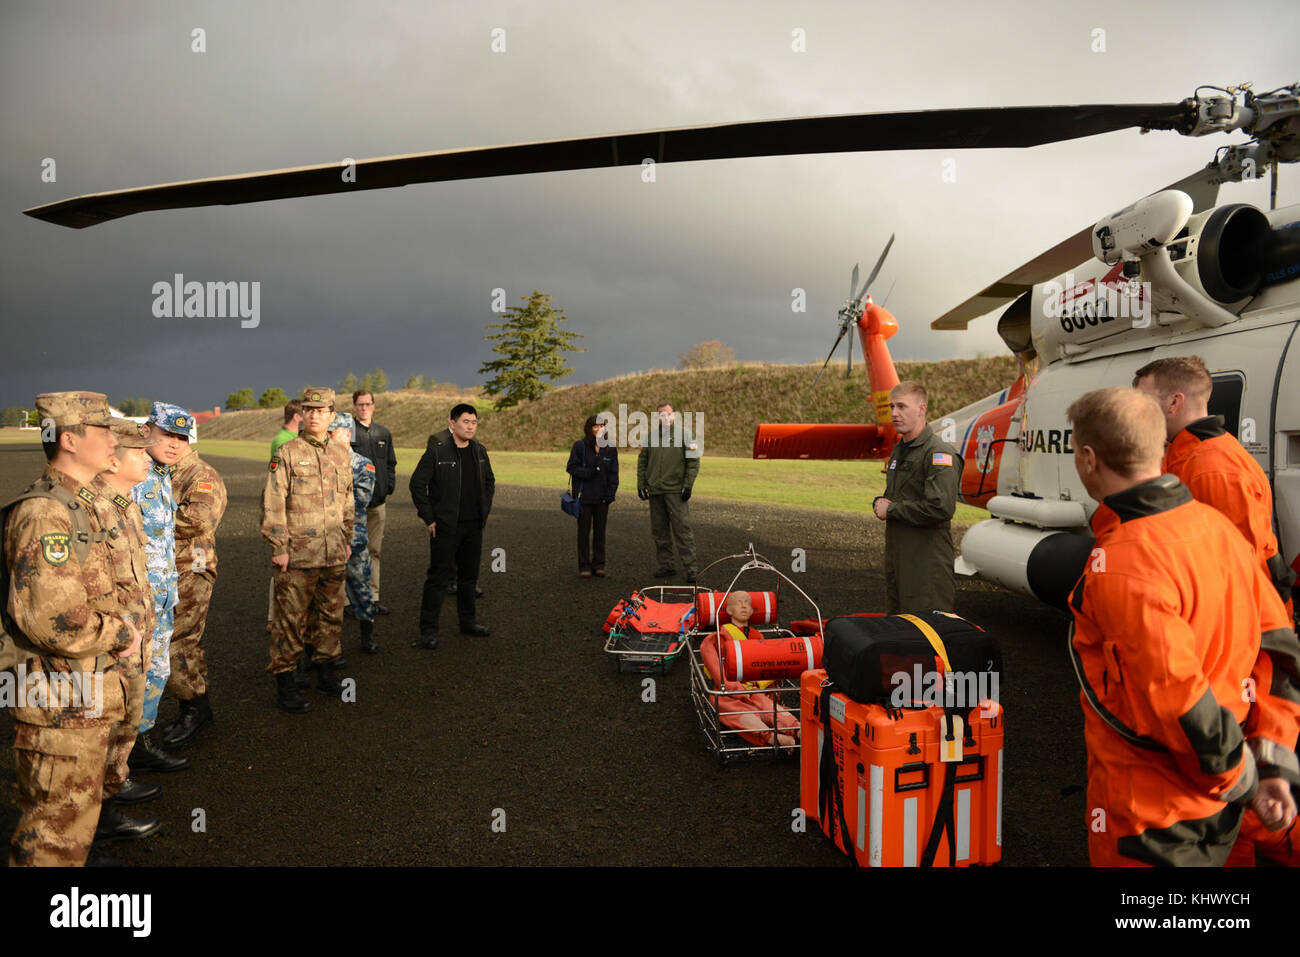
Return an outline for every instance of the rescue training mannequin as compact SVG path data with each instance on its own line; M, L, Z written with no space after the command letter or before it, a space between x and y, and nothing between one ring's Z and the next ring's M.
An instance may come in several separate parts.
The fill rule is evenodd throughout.
M741 683L716 677L724 674L718 650L720 633L723 640L762 639L762 634L748 625L753 613L752 600L747 591L732 591L726 601L726 612L732 621L719 627L702 642L700 652L705 671L715 689L731 692L753 690L752 694L715 696L721 721L729 727L741 731L744 738L754 743L770 745L774 713L778 732L775 740L779 747L797 746L799 722L789 711L776 705L771 696L755 689L770 687L771 681Z

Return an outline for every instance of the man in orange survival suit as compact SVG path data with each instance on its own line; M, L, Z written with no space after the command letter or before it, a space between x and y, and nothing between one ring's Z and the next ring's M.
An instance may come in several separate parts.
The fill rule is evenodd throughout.
M1255 459L1207 408L1213 381L1203 361L1196 356L1162 358L1141 367L1134 376L1133 386L1153 397L1164 412L1168 445L1163 468L1186 485L1196 499L1218 509L1240 530L1257 554L1290 614L1293 574L1280 553L1273 529L1273 497L1268 478Z
M1196 356L1162 358L1141 367L1134 376L1133 386L1153 397L1165 415L1167 444L1163 469L1183 482L1197 500L1218 509L1240 530L1263 566L1285 606L1265 601L1263 631L1290 627L1294 621L1291 594L1294 577L1281 556L1272 523L1273 504L1272 491L1264 471L1234 436L1224 429L1218 417L1209 415L1208 407L1213 381L1202 359ZM1251 812L1246 812L1239 839L1228 862L1230 866L1253 866L1257 849L1275 863L1300 867L1300 824L1279 833L1264 828Z
M1092 865L1221 865L1226 861L1247 804L1273 831L1292 826L1297 809L1288 784L1300 781L1300 770L1290 746L1300 728L1300 686L1294 675L1300 652L1294 632L1279 629L1261 637L1261 605L1278 598L1245 541L1224 516L1196 500L1175 477L1161 474L1165 422L1153 399L1131 389L1112 388L1085 393L1066 410L1074 426L1075 467L1089 495L1101 504L1092 517L1096 545L1069 601L1075 618L1070 649L1081 685L1088 759L1089 852ZM1278 681L1257 686L1251 679L1258 660L1277 668Z

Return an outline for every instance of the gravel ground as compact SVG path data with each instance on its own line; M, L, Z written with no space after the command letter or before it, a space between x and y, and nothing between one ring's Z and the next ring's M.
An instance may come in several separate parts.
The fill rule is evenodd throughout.
M578 579L573 520L560 512L555 491L502 485L485 533L480 615L493 636L474 640L453 632L454 610L444 609L443 645L433 653L413 647L428 541L403 487L390 505L384 555L384 599L393 613L379 620L380 655L360 655L357 622L347 619L343 637L358 700L346 704L311 692L314 710L304 717L283 713L274 706L264 623L270 557L257 529L264 468L250 461L212 457L230 490L230 505L219 534L220 571L206 631L216 722L185 749L194 767L178 774L141 776L164 785L162 798L133 810L159 816L166 826L149 840L114 847L114 857L136 865L550 865L842 865L848 863L819 832L794 833L791 811L798 806L798 766L794 761L722 765L706 750L691 703L686 664L656 679L654 703L643 702L640 677L617 673L603 649L602 620L619 597L653 580L654 560L647 506L625 492L610 512L608 579ZM981 583L960 582L957 610L1001 637L1005 661L1000 694L1007 713L1003 863L1034 866L1086 864L1082 719L1074 680L1064 649L1066 619L1042 605ZM884 608L883 531L869 518L696 499L692 502L698 551L706 562L754 543L762 554L787 566L792 548L806 549L807 571L798 579L827 615ZM40 472L41 453L0 445L0 493L9 498ZM0 749L0 834L9 835L16 821L11 749ZM505 572L488 572L491 551L504 548ZM159 726L174 720L176 704L164 701ZM11 720L0 716L0 738L9 739Z

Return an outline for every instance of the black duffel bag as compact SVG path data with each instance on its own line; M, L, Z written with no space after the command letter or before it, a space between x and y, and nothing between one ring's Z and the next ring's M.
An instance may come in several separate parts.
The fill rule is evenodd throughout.
M984 699L998 700L1002 664L999 645L993 636L961 617L932 610L914 615L837 617L826 624L823 663L829 680L852 700L895 708L945 707L971 709Z

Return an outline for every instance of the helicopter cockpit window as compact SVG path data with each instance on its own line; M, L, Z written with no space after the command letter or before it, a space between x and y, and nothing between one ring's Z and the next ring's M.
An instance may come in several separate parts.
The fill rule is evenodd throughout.
M1244 391L1244 376L1238 372L1212 374L1213 388L1208 404L1209 415L1223 416L1225 429L1234 436L1238 436L1242 396Z

